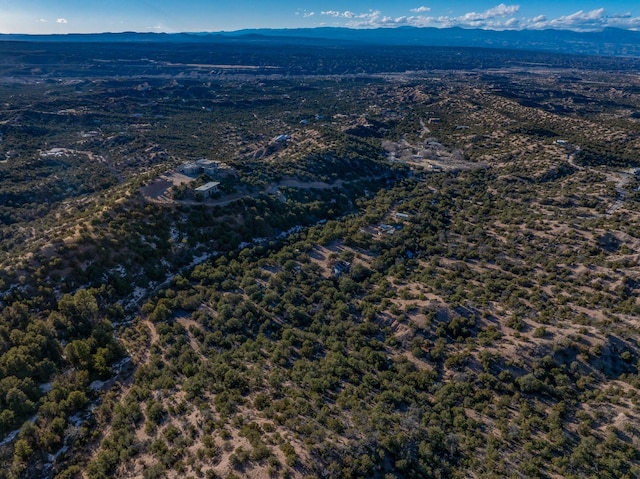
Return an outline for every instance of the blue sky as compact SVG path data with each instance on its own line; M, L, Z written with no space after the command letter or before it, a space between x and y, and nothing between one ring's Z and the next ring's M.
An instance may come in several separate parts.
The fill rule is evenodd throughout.
M247 28L283 28L333 26L360 28L393 27L403 26L444 27L459 26L470 28L503 29L527 29L562 28L576 30L599 30L607 26L640 30L640 1L616 0L581 1L567 0L541 0L525 4L484 1L407 1L319 0L291 2L271 0L34 0L0 0L0 33L76 33L133 31L146 32L170 32L229 31Z

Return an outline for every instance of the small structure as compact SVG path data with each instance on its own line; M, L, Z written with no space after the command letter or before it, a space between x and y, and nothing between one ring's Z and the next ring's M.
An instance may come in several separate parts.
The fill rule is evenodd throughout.
M220 169L219 165L211 165L209 166L203 167L203 173L204 173L210 177L213 178L218 174Z
M196 163L190 162L186 162L188 163L184 163L178 167L178 171L186 175L196 175L200 173L201 171L201 166Z
M184 163L178 167L178 172L191 176L196 176L204 173L213 179L231 175L235 175L235 170L225 163L215 160L211 160L205 158L197 160L196 162L188 162Z
M199 166L202 172L213 178L218 172L221 167L221 163L215 160L201 159L196 162Z
M214 182L209 182L195 189L196 195L200 195L204 198L207 198L211 196L215 193L219 191L218 187L220 184L220 182Z
M390 234L390 235L394 234L396 230L395 227L387 224L381 224L377 227L378 235L384 234L382 233Z
M349 272L350 266L350 264L344 261L338 261L333 267L333 275L337 278L338 278L344 274Z
M211 160L204 158L197 160L196 163L197 164L203 168L205 167L214 166L219 164L219 162L215 160Z

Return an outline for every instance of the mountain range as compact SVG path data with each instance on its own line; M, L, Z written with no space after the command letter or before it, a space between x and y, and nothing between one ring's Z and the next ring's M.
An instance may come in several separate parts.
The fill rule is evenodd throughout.
M137 33L133 32L88 34L48 35L26 35L10 34L0 35L0 41L104 42L252 42L341 45L346 44L360 44L379 45L472 47L538 51L586 55L640 57L640 32L613 28L608 28L595 32L580 32L565 30L508 30L502 31L475 29L465 29L458 27L442 29L409 27L369 29L356 29L323 27L308 29L253 29L228 32L168 33Z

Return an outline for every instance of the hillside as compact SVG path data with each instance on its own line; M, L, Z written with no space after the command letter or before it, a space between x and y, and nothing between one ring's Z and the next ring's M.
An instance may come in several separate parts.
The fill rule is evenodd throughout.
M388 65L386 49L358 59L359 74L336 74L347 54L332 65L314 62L325 54L297 57L272 72L244 51L223 67L199 49L176 65L166 53L132 49L119 77L114 75L121 46L106 56L59 66L7 66L0 117L0 295L0 428L3 477L107 478L250 477L581 477L618 478L640 476L639 320L639 135L640 81L624 60L607 71L607 60L543 55L544 65L521 58L507 65L496 52L462 50L455 66L445 51L419 50ZM211 198L195 189L216 182ZM26 46L14 55L42 55ZM80 45L78 59L90 48Z

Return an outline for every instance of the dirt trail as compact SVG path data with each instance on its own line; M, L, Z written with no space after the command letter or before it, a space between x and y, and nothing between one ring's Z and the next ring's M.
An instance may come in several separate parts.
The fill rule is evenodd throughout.
M202 353L200 345L190 330L190 327L193 326L198 329L200 329L200 325L195 321L189 317L184 316L177 318L177 322L183 326L187 332L187 336L191 347L198 355L201 359L205 359Z
M150 332L150 341L149 348L155 344L159 341L159 336L155 327L149 320L144 320L143 323L149 330Z
M606 215L609 216L619 209L623 206L626 200L627 196L626 186L631 180L632 176L636 174L636 168L632 168L627 171L620 174L620 177L615 189L617 196L617 198L613 205L607 210Z

